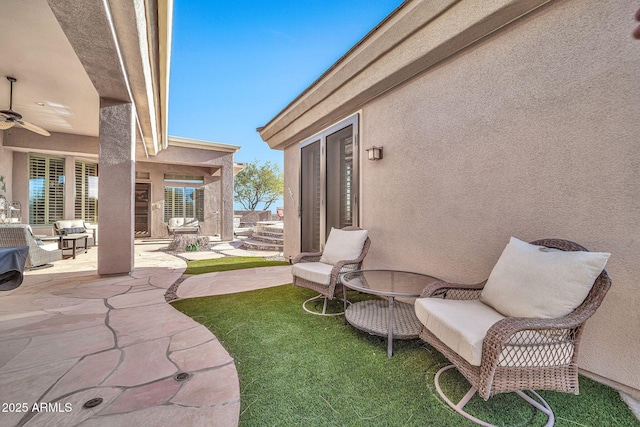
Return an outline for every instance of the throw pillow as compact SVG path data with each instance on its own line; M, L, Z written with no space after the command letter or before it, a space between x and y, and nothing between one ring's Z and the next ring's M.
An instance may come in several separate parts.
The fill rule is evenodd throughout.
M84 227L72 227L68 228L63 228L63 233L64 235L77 234L81 234L86 232L84 231L86 231Z
M335 265L337 262L347 260L354 260L358 258L362 252L363 247L368 235L368 230L358 230L348 231L332 228L328 238L322 255L320 261L326 264Z
M556 250L530 244L512 237L492 271L480 297L481 301L490 306L505 316L543 318L557 318L569 314L583 302L597 278L604 268L611 253L576 251L572 252Z

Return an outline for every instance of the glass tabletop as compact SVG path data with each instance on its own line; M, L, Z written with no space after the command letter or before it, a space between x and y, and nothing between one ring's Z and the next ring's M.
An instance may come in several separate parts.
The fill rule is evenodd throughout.
M342 283L347 287L351 289L371 294L378 295L398 297L418 297L422 291L428 284L441 280L435 277L419 273L390 270L360 270L343 274L341 278Z

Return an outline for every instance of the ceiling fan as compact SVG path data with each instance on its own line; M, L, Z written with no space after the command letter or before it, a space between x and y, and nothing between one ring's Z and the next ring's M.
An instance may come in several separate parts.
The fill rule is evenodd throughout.
M10 103L9 110L0 110L0 130L8 129L17 124L18 126L44 136L50 136L50 133L44 129L38 126L28 122L22 119L22 115L12 110L13 83L17 81L14 77L7 76L7 80L9 80L11 86L10 93Z

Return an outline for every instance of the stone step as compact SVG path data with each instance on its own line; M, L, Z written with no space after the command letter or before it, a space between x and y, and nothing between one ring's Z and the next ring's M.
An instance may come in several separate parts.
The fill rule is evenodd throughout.
M279 233L283 233L283 226L277 225L279 226L268 226L261 229L258 231L272 232Z
M251 240L280 245L284 244L283 243L283 238L279 237L273 237L256 233L255 233L251 236Z
M234 230L234 234L237 236L250 236L253 234L253 230L250 228L235 228Z
M265 236L283 239L284 238L284 234L283 232L263 231L258 231L253 234L255 235Z
M261 250L275 251L282 252L283 250L283 244L275 244L258 241L252 239L248 239L243 242L242 247L246 249Z

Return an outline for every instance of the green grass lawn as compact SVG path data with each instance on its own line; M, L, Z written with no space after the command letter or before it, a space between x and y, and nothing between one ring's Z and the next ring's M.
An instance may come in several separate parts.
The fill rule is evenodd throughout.
M187 268L184 274L202 274L206 273L259 267L274 266L289 265L288 262L281 261L267 260L263 258L255 257L244 257L236 256L234 257L229 257L191 261L187 262Z
M474 425L451 410L438 396L432 381L437 370L448 363L442 355L420 340L398 340L394 342L394 355L390 360L386 355L386 340L356 330L343 322L343 317L321 317L305 313L301 307L303 301L314 295L314 291L286 286L235 294L175 301L173 306L209 328L234 358L240 380L241 396L240 426L470 426ZM540 392L556 413L556 426L640 426L614 389L580 377L580 396L551 392ZM466 407L472 414L500 426L543 426L547 419L513 394L501 394L485 402L476 396ZM442 376L443 389L451 397L459 400L469 386L459 374L450 371ZM364 297L354 294L355 299Z

